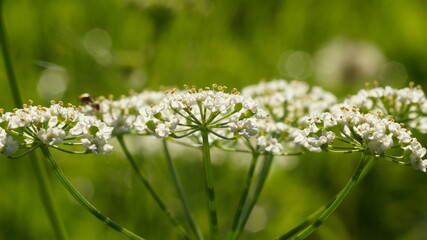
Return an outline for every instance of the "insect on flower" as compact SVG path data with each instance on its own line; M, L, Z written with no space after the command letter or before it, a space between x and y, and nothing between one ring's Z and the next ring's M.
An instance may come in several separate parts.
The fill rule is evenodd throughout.
M95 99L95 100L91 98L90 94L86 93L82 93L78 98L78 100L82 105L86 105L91 106L91 108L95 111L99 111L100 109L99 101Z

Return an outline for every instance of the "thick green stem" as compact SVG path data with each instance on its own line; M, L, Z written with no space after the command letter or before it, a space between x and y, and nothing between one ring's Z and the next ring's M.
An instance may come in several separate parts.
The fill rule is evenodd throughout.
M51 192L47 175L45 169L42 165L40 161L34 153L30 153L29 157L32 164L33 170L36 176L40 191L41 199L51 224L55 232L57 239L64 240L68 239L64 226L58 214L54 204L53 199ZM15 77L13 66L9 53L6 30L3 17L3 2L4 1L0 0L0 47L3 53L3 60L5 67L9 85L10 86L15 107L21 107L23 102L20 93L18 84Z
M361 159L352 177L341 191L336 197L333 202L327 205L328 207L315 219L310 220L311 224L296 236L291 239L296 240L300 240L304 239L308 236L327 220L327 219L337 208L342 202L349 193L360 180L365 176L372 166L374 162L375 158L371 155L367 155L363 154ZM290 238L284 238L288 235L286 234L279 238L281 240L288 239Z
M169 170L170 173L173 180L174 185L180 199L185 215L188 220L192 230L195 235L199 240L203 240L204 238L200 230L195 222L192 212L185 195L182 185L174 164L170 155L170 153L165 138L162 142Z
M190 239L189 235L185 229L171 212L164 203L158 195L154 189L154 188L150 183L147 178L140 169L138 164L130 153L124 142L123 137L124 136L117 136L118 141L126 156L129 161L131 166L139 180L141 181L153 198L156 203L169 219L177 230L181 235L182 237L186 239Z
M119 225L104 215L97 209L78 192L70 182L54 160L53 159L48 148L42 145L41 149L45 157L48 161L52 169L57 177L61 183L66 189L74 198L78 202L85 208L93 215L100 220L107 224L108 226L132 239L137 240L144 240L143 238L128 230Z
M218 228L217 210L215 196L214 185L212 165L211 163L210 148L208 136L209 130L207 129L202 129L201 131L203 144L202 147L203 159L204 163L205 175L206 191L208 200L209 218L211 236L211 240L215 240L217 236Z
M263 162L259 173L247 200L243 208L241 217L240 218L235 231L234 231L231 240L235 240L239 238L246 224L252 210L255 205L256 204L261 193L269 172L274 156L271 154L266 154L263 160Z
M256 166L257 160L259 156L259 152L253 152L252 154L252 158L250 166L245 182L244 188L241 196L239 202L234 218L232 225L231 231L229 237L230 240L236 231L239 223L241 221L243 208L247 200L250 187L252 183Z

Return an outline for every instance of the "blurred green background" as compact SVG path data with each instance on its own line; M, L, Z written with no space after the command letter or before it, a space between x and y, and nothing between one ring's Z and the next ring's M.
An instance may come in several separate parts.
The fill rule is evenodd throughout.
M220 0L216 1L200 0L73 0L51 1L5 0L3 8L12 59L23 97L45 105L51 98L77 104L77 96L86 91L95 96L113 94L117 96L128 93L130 88L138 91L185 84L202 86L214 83L238 88L257 83L262 79L302 79L331 91L341 97L354 93L368 81L376 80L394 87L404 87L410 80L425 86L427 54L427 14L425 1L383 0L372 1L308 0L290 1ZM395 239L410 240L427 239L427 176L423 173L381 160L326 223L308 239L330 240L363 239ZM258 205L242 239L272 239L287 231L338 192L351 175L357 161L358 155L307 154L299 159L278 158ZM165 218L145 190L134 177L121 151L117 148L110 156L73 156L54 152L54 156L73 183L101 210L117 222L149 239L178 239ZM0 239L55 239L40 200L34 174L27 158L12 160L0 157ZM55 201L71 239L126 239L96 219L71 199L49 170ZM216 155L215 173L221 229L225 231L230 224L233 209L237 204L248 162L236 160L250 158L232 155ZM127 141L152 181L173 211L183 218L162 155L149 143L141 143L140 139L128 137ZM173 152L194 212L204 231L208 232L200 154L177 149ZM1 107L9 110L14 107L2 61L0 71ZM422 143L426 144L426 137L419 136Z

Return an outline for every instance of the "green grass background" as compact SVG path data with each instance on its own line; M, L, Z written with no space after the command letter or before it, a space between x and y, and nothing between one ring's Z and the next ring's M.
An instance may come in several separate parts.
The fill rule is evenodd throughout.
M124 0L70 0L52 1L4 0L3 16L7 29L11 55L22 96L39 104L47 104L51 98L77 104L79 94L87 92L95 96L113 94L117 96L127 94L129 90L158 89L164 86L180 86L184 84L203 86L215 83L240 89L246 85L258 83L261 79L286 78L278 67L279 56L288 51L302 51L313 57L329 42L339 38L371 42L381 51L386 62L395 61L405 66L406 76L392 82L382 81L395 87L404 87L410 80L425 86L427 54L427 14L425 1L384 0L368 1L323 1L309 0L291 1L219 0L215 1L199 0L128 1ZM417 240L427 239L427 174L380 160L373 170L349 196L330 219L308 239L330 240L385 239ZM273 239L297 224L339 191L351 175L357 161L358 155L322 154L306 154L298 160L279 157L260 200L251 230L244 233L242 239ZM124 226L149 239L178 239L166 219L134 176L118 146L113 154L106 156L72 156L54 151L54 156L67 175L98 208ZM12 160L0 157L0 239L55 239L39 197L35 177L27 158ZM71 239L126 239L89 214L70 197L49 170L55 202ZM222 237L228 228L241 191L245 168L235 164L239 158L249 160L249 156L214 155L218 161L214 170L218 199L220 228ZM176 195L173 190L163 156L153 151L151 142L141 143L140 139L128 137L127 141L160 194L179 217L183 218ZM197 152L188 153L175 150L174 155L195 215L204 232L208 232L202 173L201 154ZM355 93L365 81L381 80L378 75L357 79L352 82L319 83L314 72L305 79L312 84L320 85L340 96ZM56 85L47 85L48 95L37 90L41 78L48 68L67 82L64 92L52 93ZM2 61L0 71L0 107L11 111L13 103ZM100 55L96 57L87 46L92 46ZM423 144L427 145L424 136L419 136Z

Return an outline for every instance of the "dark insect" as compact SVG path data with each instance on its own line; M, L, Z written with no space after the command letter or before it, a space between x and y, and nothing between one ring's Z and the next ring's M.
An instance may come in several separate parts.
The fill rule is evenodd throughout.
M99 101L95 99L95 100L91 98L90 94L86 93L82 93L78 98L79 102L83 105L88 105L92 107L94 111L99 111L100 109Z

